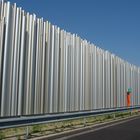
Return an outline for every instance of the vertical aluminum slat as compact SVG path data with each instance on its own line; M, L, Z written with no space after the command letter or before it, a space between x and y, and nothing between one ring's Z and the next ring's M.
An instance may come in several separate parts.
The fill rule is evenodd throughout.
M12 99L11 110L11 115L14 116L17 114L17 110L18 98L18 86L19 80L18 82L19 77L18 79L19 63L19 59L20 53L19 55L20 49L20 34L21 30L20 32L21 26L21 9L17 8L16 16L16 20L15 35L14 49L13 52L13 70L12 85L12 94L11 101Z
M3 48L4 34L4 19L5 18L1 19L0 24L0 101L1 101L2 87L2 80L3 66L3 54L4 46ZM0 107L1 109L1 105L0 103Z
M16 92L18 91L14 91L17 86L16 83L17 83L16 80L17 80L15 74L16 76L16 70L15 72L16 66L16 62L15 57L16 59L16 54L15 50L16 50L15 46L17 45L17 38L18 28L17 30L19 22L18 20L19 16L18 18L19 14L18 16L19 10L20 9L16 7L16 4L13 4L15 5L11 8L13 9L11 12L13 20L11 22L11 28L12 26L11 33L12 31L11 40L12 40L11 43L11 77L10 75L11 79L10 78L11 85L10 83L11 87L11 110L10 108L11 112L10 111L11 115L15 115L16 106L15 102L17 101L15 99L17 98L15 97L17 94Z
M80 40L78 36L76 34L75 47L75 57L74 55L75 59L75 71L74 69L75 73L75 76L74 74L75 79L75 83L74 86L75 84L74 90L75 88L75 99L74 97L75 102L75 106L74 110L79 110L80 108L80 93L79 95L80 91L80 81L79 83L80 79L80 75L81 71L80 66Z
M68 52L69 58L69 62L68 67L69 65L68 70L68 76L71 76L66 80L68 80L68 84L69 90L68 94L69 98L68 97L69 107L69 111L72 111L72 108L74 103L73 100L74 102L73 97L73 82L72 84L73 80L73 53L72 49L73 45L72 46L73 40L73 39L70 33L69 34L69 39L68 37L69 45L68 46L69 50L69 54Z
M110 90L111 93L110 95L111 97L111 108L113 108L114 99L113 86L113 56L111 54L111 58L110 62L111 60L110 65L110 77L111 75L110 80L111 81L110 85L111 89L110 87L111 92Z
M72 68L71 55L71 42L70 33L66 33L66 46L65 46L67 49L67 61L65 65L66 65L67 71L66 79L67 83L67 93L66 91L67 99L66 97L67 105L67 111L70 111L71 109L71 84L72 76L71 72Z
M34 113L37 114L38 112L38 98L39 100L38 95L38 85L39 83L38 80L39 82L38 78L39 77L38 74L39 65L38 67L39 61L38 63L39 57L39 19L37 19L37 35L36 50L36 60L35 64L36 62L35 67L35 93L34 97L35 95L34 100Z
M24 74L24 92L23 99L24 97L23 106L24 106L23 109L23 114L28 114L28 100L27 87L28 89L27 82L27 77L28 79L27 75L28 63L28 47L29 37L28 33L29 25L29 13L27 13L26 16L26 20L25 33L26 33L25 36L25 45L24 43L25 51L25 57L24 68L25 66L24 71L25 69Z
M123 106L125 106L126 96L126 90L127 92L126 83L126 76L125 78L126 74L125 75L126 67L126 62L124 62L123 65L124 69L123 70L124 76L123 74L124 81L122 82L124 82L123 95L124 96L123 99Z
M4 12L4 0L1 0L0 5L0 20L2 20Z
M90 47L90 56L91 54L90 59L91 59L90 62L91 60L90 65L90 71L91 75L89 76L91 76L90 83L90 109L92 109L94 107L93 102L93 72L92 74L93 70L93 44L91 44Z
M94 97L93 103L94 101L95 108L93 109L97 109L97 81L96 83L97 77L97 60L96 62L97 56L96 57L97 52L97 48L95 46L94 53L94 66L93 64L94 70L94 90L93 94L94 92L94 96L93 99Z
M84 67L84 110L88 110L88 86L87 88L88 84L88 53L87 42L85 39L84 43L85 51L84 53L85 57L84 64L85 62Z
M80 110L84 109L83 108L83 88L82 90L83 84L82 85L83 77L83 45L81 40L80 42L80 96L79 94L80 98Z
M3 48L4 34L4 19L5 18L1 19L0 24L0 113L1 111L1 104L2 90L2 81L3 67L3 54L4 46Z
M68 99L68 92L67 88L68 90L67 85L68 85L67 82L67 74L68 70L67 69L67 65L66 65L68 62L68 51L67 42L68 44L66 37L66 33L64 30L64 64L63 62L64 68L64 98L63 96L64 100L64 112L69 111L67 97Z
M31 62L32 58L32 37L31 39L32 35L32 28L33 16L31 15L29 15L29 24L28 28L29 32L28 37L29 35L28 40L29 38L27 46L28 55L27 58L28 58L27 63L27 82L26 80L27 85L26 94L27 98L26 99L27 103L26 108L27 114L32 114L32 109L31 111L32 107L32 103L31 98L32 98L31 96L32 92L31 94L32 84L32 80L31 76L32 78L32 73L31 69L32 61Z
M49 22L46 22L46 50L45 65L45 95L44 96L45 100L44 107L45 113L48 113L49 111L49 105L50 107L49 100L49 92L50 94L49 90L50 80L49 74L50 76L50 64L49 66L50 62L50 26L51 26Z
M9 74L10 74L8 66L9 66L8 64L9 58L8 54L9 42L10 38L9 33L10 24L9 26L10 18L10 2L7 3L6 12L5 22L6 26L5 24L6 27L5 32L4 50L4 56L3 67L3 71L2 86L2 90L1 105L1 116L5 116L10 114L6 112L9 111L10 111L8 107L7 107L9 103L9 100L7 100L9 95L7 94L10 92L9 89L10 88L9 85Z
M37 19L37 34L38 38L37 39L36 54L36 65L35 80L35 100L34 104L35 104L34 112L37 114L39 114L41 110L41 85L42 85L41 81L43 80L41 80L42 76L41 78L42 70L42 38L43 24L42 19Z
M58 91L59 87L58 89L59 82L59 78L58 80L59 76L59 30L60 32L59 28L55 27L55 40L54 55L54 97L53 95L54 99L54 110L53 108L54 112L58 112L58 99L59 89Z
M42 79L41 82L42 83L41 86L41 107L40 112L41 114L44 113L44 106L45 102L44 97L45 93L43 92L45 92L44 87L45 89L45 59L46 45L45 47L46 43L45 40L46 42L46 23L42 21L43 23L43 33L42 34L43 38L41 39L43 39L42 44L42 66L41 79Z
M35 85L35 69L36 71L35 67L35 63L36 51L36 31L37 33L36 28L36 15L33 14L32 18L32 22L30 23L32 23L31 30L30 45L29 48L30 46L30 76L29 74L30 80L30 88L29 92L30 94L28 95L30 99L29 98L30 104L30 114L33 114L34 112L34 101Z
M81 43L83 43L83 54L82 52L83 58L83 63L82 67L83 71L82 76L82 110L85 110L85 68L86 70L85 64L85 60L86 54L85 53L86 51L85 40Z
M44 97L43 93L43 89L44 77L43 73L44 75L44 65L43 67L44 59L43 61L44 57L44 51L43 53L44 49L43 42L43 37L44 33L43 35L44 27L44 25L43 18L41 18L40 23L40 40L39 44L40 48L39 46L40 49L39 56L40 54L39 59L40 61L39 62L40 66L39 64L39 84L40 82L39 86L40 84L39 91L39 97L40 95L39 100L39 115L43 110L43 106L44 102L43 101L43 95Z
M54 89L53 85L54 77L53 78L54 74L54 26L52 26L52 36L51 40L52 38L51 43L51 63L50 64L51 66L50 73L51 71L50 76L51 76L50 79L50 94L49 92L50 96L50 113L54 112L53 111L53 97Z
M103 84L102 89L103 100L101 101L103 101L102 105L103 103L103 108L105 108L105 56L104 52L105 54L104 50L102 56L103 54L102 62L103 60L103 64L102 68L103 66L102 77L103 75L102 80Z
M23 97L24 91L24 66L25 52L25 41L24 43L25 37L25 18L24 13L23 11L22 22L21 37L21 43L20 56L20 60L19 65L20 63L19 70L19 82L18 97L18 113L16 114L21 115L22 115L23 111L22 113L24 107L23 106L24 104L23 103L24 97L23 99L24 95Z
M60 77L59 82L59 98L58 96L59 100L59 112L64 112L64 101L65 103L64 94L64 86L63 88L64 84L64 63L63 65L64 59L64 38L63 40L64 36L63 31L60 31L60 60L59 65L60 69L59 76Z

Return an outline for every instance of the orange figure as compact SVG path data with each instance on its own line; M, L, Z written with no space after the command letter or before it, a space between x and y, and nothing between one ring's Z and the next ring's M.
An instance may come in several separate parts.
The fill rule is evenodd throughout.
M127 107L130 107L131 105L131 98L132 88L128 88L127 93Z
M128 91L127 93L127 106L130 107L131 105L131 95Z

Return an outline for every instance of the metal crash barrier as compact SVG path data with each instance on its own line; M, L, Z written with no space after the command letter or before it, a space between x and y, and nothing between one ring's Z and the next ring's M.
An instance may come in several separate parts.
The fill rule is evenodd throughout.
M6 118L1 118L0 121L0 129L4 129L18 127L34 125L39 124L43 124L51 122L56 122L65 120L69 120L74 119L87 117L92 116L104 115L107 114L127 111L131 111L140 109L140 106L136 106L134 107L117 108L111 109L102 109L91 111L75 112L66 113L54 114L41 115L31 116L22 116Z

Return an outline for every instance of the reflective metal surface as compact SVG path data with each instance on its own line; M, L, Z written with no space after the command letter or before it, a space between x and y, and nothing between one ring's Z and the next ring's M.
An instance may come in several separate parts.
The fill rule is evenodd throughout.
M128 63L117 56L99 48L87 41L82 39L77 35L65 31L47 21L46 22L41 18L37 18L35 14L31 15L23 10L22 8L16 7L16 4L12 5L8 2L1 1L0 4L0 116L10 116L34 114L54 113L61 112L66 112L97 109L102 108L107 108L122 107L126 106L126 93L128 88L132 88L131 105L140 105L140 68Z

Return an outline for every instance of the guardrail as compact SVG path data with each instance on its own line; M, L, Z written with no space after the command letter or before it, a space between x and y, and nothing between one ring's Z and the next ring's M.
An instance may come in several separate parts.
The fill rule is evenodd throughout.
M107 114L119 112L126 111L130 110L130 111L138 109L140 109L140 106L135 106L133 107L128 107L118 108L104 109L100 109L92 111L75 112L66 113L54 114L39 115L31 116L21 116L5 118L0 118L0 130L3 129L18 127L24 126L28 126L33 125L46 123L51 122L55 122L59 121L68 120L79 118L84 118L90 116L95 116Z

